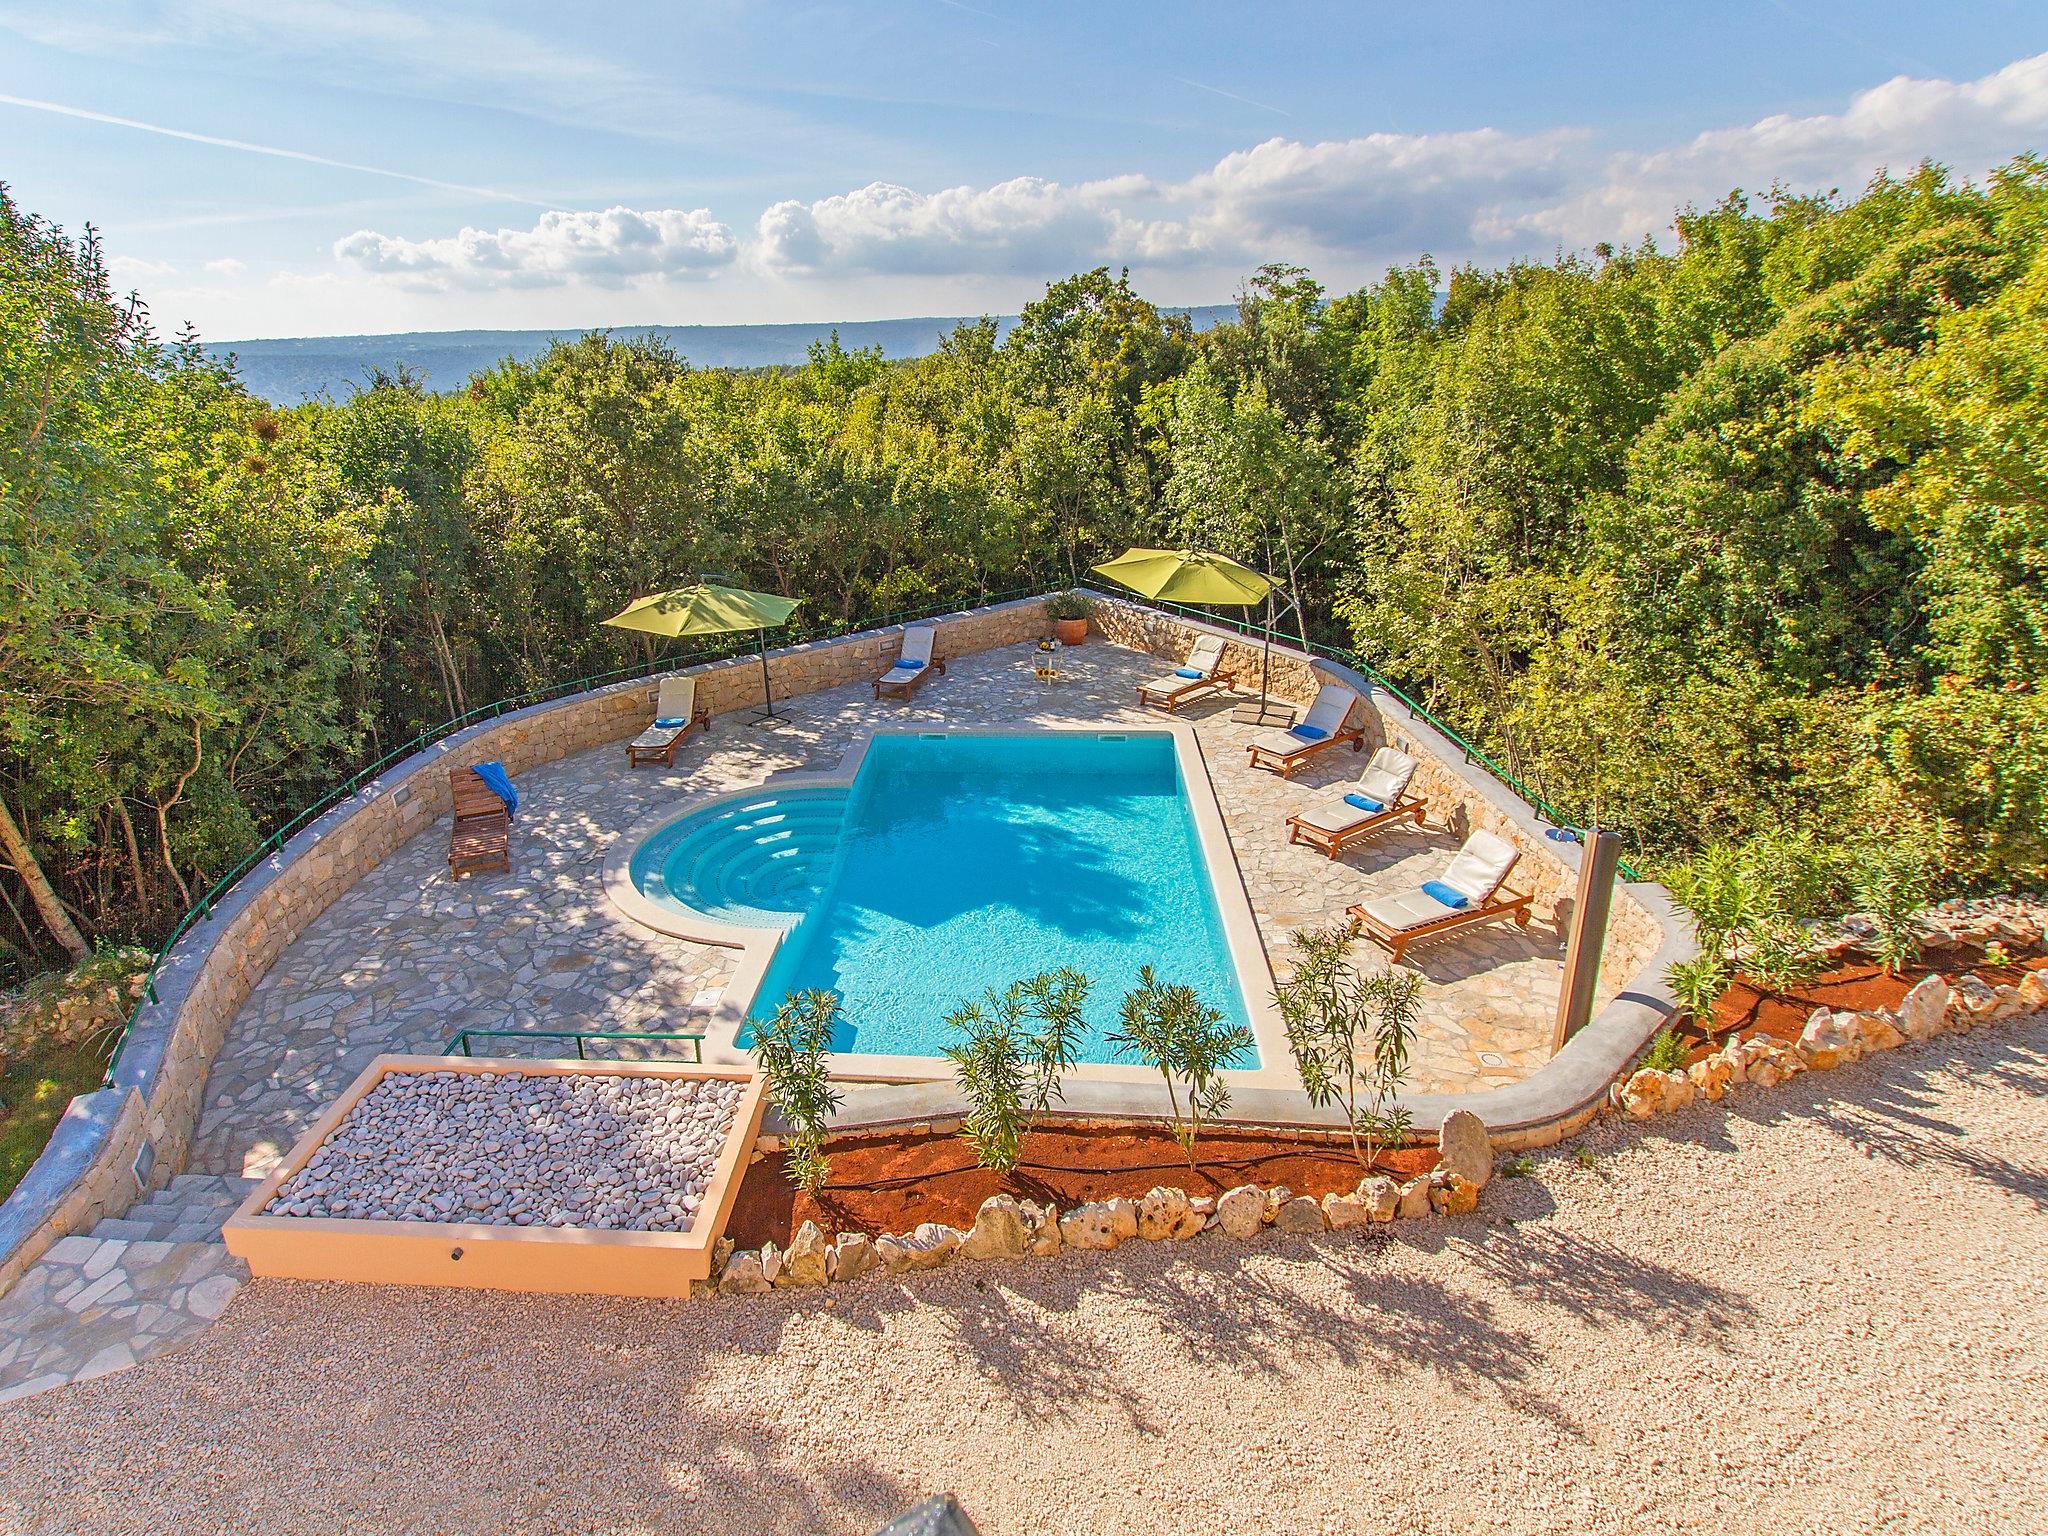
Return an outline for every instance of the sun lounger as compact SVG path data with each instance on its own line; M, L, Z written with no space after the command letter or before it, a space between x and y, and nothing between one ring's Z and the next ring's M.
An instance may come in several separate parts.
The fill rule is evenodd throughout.
M656 762L673 767L673 756L677 746L691 729L708 728L710 712L696 704L696 676L672 676L662 678L658 689L655 720L649 727L627 744L629 769L644 762Z
M1138 685L1137 691L1141 705L1160 708L1172 714L1182 704L1211 691L1231 691L1230 683L1216 674L1223 656L1225 643L1221 636L1204 635L1196 639L1191 648L1186 663L1170 675Z
M1290 844L1303 843L1320 849L1331 859L1376 833L1403 820L1412 819L1419 828L1424 824L1425 801L1406 792L1419 764L1411 757L1386 746L1377 749L1355 788L1333 797L1329 802L1287 818Z
M1426 882L1423 886L1346 908L1358 929L1389 948L1392 960L1398 963L1406 947L1424 939L1510 916L1519 927L1529 924L1531 895L1504 890L1503 883L1519 858L1519 849L1502 837L1482 831L1472 833L1438 880Z
M936 631L932 625L913 625L905 628L900 658L873 683L874 699L880 699L886 693L898 694L906 700L911 697L917 685L932 672L945 673L945 663L933 655Z
M504 798L481 777L476 769L465 767L448 770L453 804L449 862L451 873L458 876L486 869L509 871L509 829L517 798L507 778L503 785L510 798Z
M1362 749L1362 731L1346 728L1346 719L1359 696L1351 688L1335 683L1323 683L1303 722L1285 730L1270 731L1249 745L1251 767L1273 767L1285 779L1312 756L1341 743L1349 743L1354 751Z

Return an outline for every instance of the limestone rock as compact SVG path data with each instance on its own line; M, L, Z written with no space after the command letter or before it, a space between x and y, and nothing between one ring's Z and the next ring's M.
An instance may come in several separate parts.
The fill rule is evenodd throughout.
M1398 1214L1401 1219L1413 1219L1428 1215L1431 1209L1429 1182L1428 1176L1418 1176L1400 1186Z
M2019 1016L2028 1010L2018 994L2017 988L2008 984L1998 984L1992 988L1994 999L1993 1004L1984 1016L1987 1022L1995 1022Z
M1118 1231L1118 1220L1109 1202L1091 1202L1075 1208L1061 1217L1058 1224L1059 1234L1065 1246L1086 1250L1105 1251L1114 1249L1122 1239Z
M1216 1200L1216 1223L1226 1235L1238 1238L1255 1237L1264 1223L1268 1192L1256 1185L1242 1185L1228 1191Z
M801 1224L781 1258L781 1273L774 1278L774 1283L781 1286L808 1287L823 1285L828 1281L828 1258L830 1247L825 1235L815 1222L808 1219Z
M1944 1028L1951 990L1946 980L1937 974L1930 974L1915 985L1901 1001L1897 1016L1898 1028L1905 1037L1916 1042L1924 1042L1935 1038Z
M760 1255L763 1276L771 1286L783 1283L784 1261L782 1252L772 1241L763 1244Z
M1636 1072L1622 1083L1616 1085L1615 1096L1616 1106L1630 1118L1647 1119L1661 1111L1665 1094L1664 1073L1648 1068Z
M1011 1195L999 1193L988 1198L979 1207L973 1227L960 1246L960 1257L973 1260L985 1260L1022 1257L1028 1249L1036 1224L1028 1218L1021 1204Z
M1716 1053L1692 1064L1687 1070L1697 1092L1709 1102L1717 1102L1724 1094L1733 1076L1734 1067L1724 1053Z
M1430 1205L1440 1214L1448 1216L1466 1214L1477 1208L1479 1188L1461 1175L1440 1170L1428 1180L1428 1197Z
M1105 1202L1109 1212L1113 1230L1119 1242L1136 1238L1139 1232L1140 1212L1138 1203L1128 1198L1118 1197Z
M1368 1202L1360 1193L1333 1192L1323 1197L1321 1205L1326 1224L1333 1230L1346 1230L1367 1225L1372 1219Z
M922 1271L940 1268L953 1257L965 1234L945 1224L927 1222L919 1225L912 1234L904 1235L886 1235L876 1240L875 1246L883 1268L891 1273Z
M2027 972L2015 989L2016 995L2027 1013L2039 1012L2048 1009L2048 973L2041 970L2032 970Z
M1149 1240L1181 1240L1198 1234L1204 1225L1202 1216L1196 1213L1185 1191L1176 1187L1154 1187L1139 1202L1138 1235Z
M1824 1007L1814 1009L1800 1035L1797 1048L1808 1067L1815 1070L1826 1070L1856 1061L1862 1053L1860 1032L1855 1027L1853 1015L1839 1015Z
M875 1269L880 1261L873 1241L863 1233L846 1232L839 1234L831 1255L829 1268L831 1280L845 1282L857 1279Z
M1026 1254L1035 1257L1049 1256L1058 1252L1062 1245L1057 1209L1049 1204L1041 1205L1026 1201L1020 1203L1020 1209L1024 1215L1027 1227Z
M1279 1208L1294 1197L1290 1187L1283 1185L1277 1185L1266 1190L1263 1220L1266 1224L1271 1224L1276 1220Z
M1894 1049L1906 1043L1906 1037L1897 1025L1897 1016L1881 1008L1873 1010L1860 1010L1850 1016L1857 1032L1861 1049L1865 1054L1875 1051Z
M1958 980L1953 987L1948 1013L1951 1024L1967 1029L1988 1018L1998 1002L1994 990L1978 976L1971 972Z
M1693 1102L1695 1090L1691 1079L1685 1071L1673 1070L1660 1074L1663 1085L1659 1113L1669 1113L1686 1107Z
M748 1249L735 1252L729 1258L721 1274L718 1284L719 1293L727 1295L756 1294L768 1291L772 1285L763 1270L761 1250Z
M1370 1219L1376 1223L1392 1222L1398 1214L1402 1195L1401 1187L1390 1178L1383 1176L1371 1176L1362 1181L1358 1187L1357 1196L1366 1203Z
M1446 1116L1439 1132L1439 1167L1462 1176L1483 1190L1492 1175L1493 1155L1485 1126L1476 1114L1460 1109Z
M1318 1234L1326 1230L1327 1224L1322 1206L1313 1196L1303 1195L1291 1198L1279 1208L1274 1223L1277 1230L1296 1235Z

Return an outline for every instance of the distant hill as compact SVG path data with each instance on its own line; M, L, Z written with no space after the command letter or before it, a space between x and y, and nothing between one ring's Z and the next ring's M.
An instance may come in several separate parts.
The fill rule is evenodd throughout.
M524 360L541 354L555 338L579 335L573 330L469 330L370 335L267 339L217 343L208 349L216 355L234 354L242 381L256 395L285 406L322 393L340 400L365 381L376 367L391 373L403 365L422 375L431 389L449 391L508 356ZM835 328L848 350L879 346L889 359L916 357L935 350L941 337L962 322L962 317L924 317L895 320L808 324L649 326L610 328L621 339L661 335L696 367L754 367L802 364L810 342L826 339ZM1172 311L1189 315L1198 330L1235 315L1233 305L1215 305ZM997 318L1003 335L1017 322L1012 315Z

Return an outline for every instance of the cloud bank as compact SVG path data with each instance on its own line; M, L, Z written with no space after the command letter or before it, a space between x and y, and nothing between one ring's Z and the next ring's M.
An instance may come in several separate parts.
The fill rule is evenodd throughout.
M768 279L1037 277L1107 263L1157 273L1236 270L1277 256L1349 270L1431 251L1446 259L1505 257L1556 244L1581 248L1601 240L1632 241L1665 229L1677 207L1717 200L1732 188L1856 189L1883 167L1902 172L1928 157L1974 176L2048 136L2048 53L1967 83L1899 77L1854 96L1839 113L1770 117L1661 148L1616 151L1574 128L1519 134L1492 129L1426 134L1381 134L1311 144L1275 137L1178 181L1131 174L1069 184L1033 176L927 192L883 182L810 201L786 199L763 210L745 236L704 209L548 212L530 229L475 230L417 240L361 229L335 244L337 259L360 272L428 289L566 285L620 286L655 279L702 279L738 268Z

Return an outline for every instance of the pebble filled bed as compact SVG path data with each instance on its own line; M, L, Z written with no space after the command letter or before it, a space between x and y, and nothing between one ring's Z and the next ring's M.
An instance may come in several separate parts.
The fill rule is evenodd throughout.
M281 1184L264 1215L688 1232L743 1094L740 1082L617 1075L425 1072L388 1074L353 1106L303 1169Z

